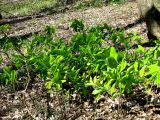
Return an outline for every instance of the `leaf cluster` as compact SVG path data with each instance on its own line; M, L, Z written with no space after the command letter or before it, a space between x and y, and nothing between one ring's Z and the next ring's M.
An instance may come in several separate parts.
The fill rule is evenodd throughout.
M52 89L74 92L79 93L85 96L92 93L98 99L105 93L107 93L114 97L116 97L124 93L128 93L132 92L133 85L143 84L148 90L147 86L153 82L158 88L160 84L160 61L159 63L160 50L159 45L148 50L139 45L138 47L133 49L133 45L131 41L136 41L138 42L142 39L138 36L132 33L126 35L123 30L116 30L111 27L107 25L101 25L88 28L85 29L83 22L84 21L74 20L71 26L75 32L71 39L71 43L66 44L62 38L56 38L55 33L55 29L51 27L46 27L45 34L41 34L35 35L33 39L29 41L22 41L20 47L16 47L10 42L3 46L2 47L4 56L7 55L11 65L4 65L5 57L1 57L0 61L2 65L0 73L0 80L1 84L9 84L14 83L24 76L30 80L35 79L32 75L33 73L40 79L45 81L45 85L47 89ZM108 41L114 42L112 46L108 42ZM118 47L122 45L121 49ZM24 72L18 72L23 70Z

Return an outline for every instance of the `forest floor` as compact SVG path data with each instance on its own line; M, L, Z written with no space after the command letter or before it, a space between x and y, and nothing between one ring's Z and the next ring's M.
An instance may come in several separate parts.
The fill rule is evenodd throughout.
M25 93L23 90L15 91L14 90L2 87L0 89L0 119L5 120L19 119L26 120L34 119L39 120L44 120L48 118L48 120L111 120L160 120L160 106L157 102L159 99L158 93L150 98L154 98L153 102L147 105L147 100L151 97L143 94L143 88L139 87L137 91L138 95L136 98L134 94L130 96L132 97L123 96L120 98L113 100L107 95L103 98L97 103L95 101L91 102L90 100L84 101L77 95L73 95L74 100L70 101L64 96L60 93L52 93L48 94L44 87L44 83L37 80ZM70 24L72 20L76 19L83 19L86 26L90 26L107 23L115 28L125 28L127 32L135 32L140 35L142 35L143 39L147 39L146 34L146 27L144 23L137 24L137 20L139 19L138 10L136 2L128 2L121 4L114 4L106 6L99 8L89 8L84 10L80 10L74 11L70 10L63 13L48 15L38 18L34 17L30 19L19 22L11 23L12 29L6 33L10 36L21 36L35 32L42 32L46 25L52 25L56 27L57 31L57 37L63 37L67 41L69 41L73 33L72 29L70 28Z
M37 18L33 16L32 15L32 19L28 19L20 21L21 22L16 22L17 19L13 18L14 19L10 19L10 21L16 21L11 24L12 28L8 33L8 34L12 36L23 35L34 32L39 32L43 30L47 25L55 26L57 29L57 34L62 37L66 39L70 38L70 37L72 33L70 27L70 23L75 19L83 19L86 26L93 26L100 24L104 24L104 23L112 26L116 28L124 28L128 25L133 23L134 25L130 27L127 28L127 31L132 32L138 32L136 33L143 35L141 36L146 36L146 31L145 33L146 28L145 24L136 24L136 22L139 18L137 5L136 2L126 2L128 3L118 4L113 4L106 6L98 8L89 8L82 10L75 10L77 11L71 10L66 11L63 13L56 13L49 15L40 16ZM20 19L22 18L17 18Z

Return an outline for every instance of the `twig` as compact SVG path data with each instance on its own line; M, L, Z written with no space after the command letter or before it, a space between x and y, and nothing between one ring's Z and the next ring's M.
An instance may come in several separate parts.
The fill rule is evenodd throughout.
M28 63L26 59L25 60L25 65L27 73L28 80L26 85L25 90L26 91L28 87L31 80L31 78L28 67Z

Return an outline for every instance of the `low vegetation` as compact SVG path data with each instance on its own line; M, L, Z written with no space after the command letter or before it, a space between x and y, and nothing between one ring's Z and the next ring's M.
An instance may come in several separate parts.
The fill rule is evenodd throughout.
M33 35L33 40L21 40L18 42L14 41L6 36L1 40L0 63L0 81L1 85L10 86L15 89L19 89L18 86L21 86L21 89L27 90L31 85L35 79L37 79L45 81L45 85L48 90L62 91L66 94L80 93L84 97L85 97L91 94L98 100L106 93L113 97L117 97L123 94L127 94L132 93L135 87L139 85L144 86L146 93L150 90L152 84L158 88L160 84L160 65L159 61L160 53L160 48L159 43L156 43L156 46L151 48L145 48L140 45L141 37L135 34L131 33L127 34L122 30L116 30L111 27L107 25L101 25L85 28L82 20L74 20L71 25L74 31L74 33L71 39L70 43L66 43L62 38L56 38L56 31L53 27L47 26L45 32L37 35Z

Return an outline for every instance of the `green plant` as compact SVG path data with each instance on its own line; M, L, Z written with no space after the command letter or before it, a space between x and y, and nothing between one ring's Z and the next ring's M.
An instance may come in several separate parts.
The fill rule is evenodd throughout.
M71 26L75 32L72 37L71 43L66 44L62 38L55 38L55 30L53 27L47 26L44 34L39 34L34 36L33 40L27 41L22 41L16 46L7 38L8 42L3 46L2 44L2 53L7 57L11 64L12 65L5 65L3 55L0 60L3 65L0 71L0 82L7 85L12 84L25 75L26 81L23 82L27 84L25 90L30 83L30 82L34 80L36 75L40 79L45 81L45 85L47 89L62 91L67 93L71 93L75 92L80 94L86 96L91 93L98 99L105 93L107 93L114 97L120 96L125 93L131 93L135 85L143 84L148 90L147 86L152 83L158 87L160 83L159 76L160 65L159 61L160 51L159 45L147 50L143 47L139 45L137 48L132 48L133 45L131 41L136 40L139 44L141 37L135 34L131 34L125 35L125 32L122 30L116 30L109 26L105 25L93 26L89 28L85 28L82 20L74 20ZM113 46L106 43L110 40L113 42ZM123 49L118 48L122 45Z

